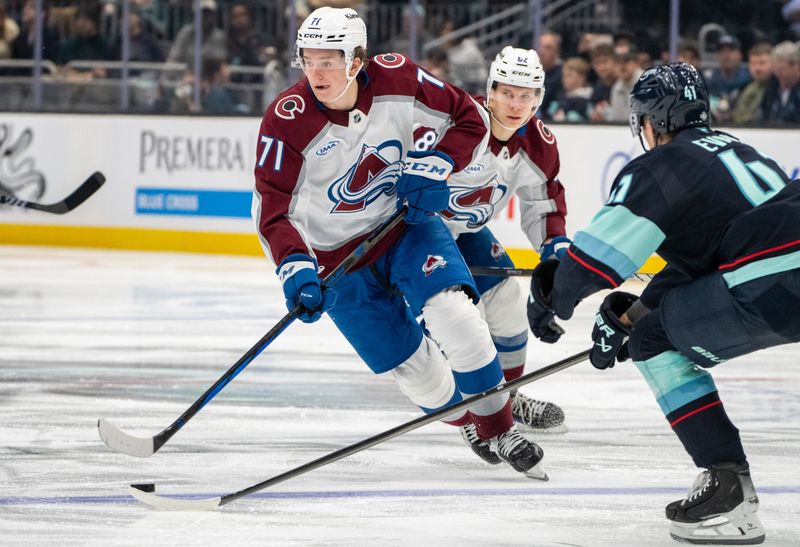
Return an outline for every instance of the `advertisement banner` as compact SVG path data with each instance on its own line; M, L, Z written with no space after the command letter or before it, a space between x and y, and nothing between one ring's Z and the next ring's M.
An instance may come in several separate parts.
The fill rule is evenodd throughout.
M0 113L0 191L24 200L48 203L62 199L96 169L106 174L107 183L83 205L67 215L51 215L16 207L0 206L0 243L65 244L260 254L250 213L259 118L158 117ZM633 139L626 126L553 125L551 129L558 140L561 165L560 179L567 190L569 236L586 225L604 202L617 172L632 158L642 153L638 139ZM793 178L800 176L800 159L796 153L800 143L797 130L736 129L733 134L779 161ZM512 251L532 251L520 228L516 200L508 209L496 213L490 225L501 242Z

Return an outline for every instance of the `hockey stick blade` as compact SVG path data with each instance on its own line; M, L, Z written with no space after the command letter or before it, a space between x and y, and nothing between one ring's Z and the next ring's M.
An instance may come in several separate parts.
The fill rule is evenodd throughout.
M205 510L214 509L256 492L283 482L367 449L441 419L447 415L470 406L478 401L490 396L506 393L580 363L588 359L590 350L586 350L525 375L487 391L470 397L456 404L422 416L391 429L338 450L261 482L238 491L215 498L196 500L177 500L173 498L165 498L149 492L136 493L133 497L156 509ZM530 477L546 480L546 473L543 477L535 476Z
M153 455L156 451L154 437L142 438L130 435L126 433L108 421L100 418L97 425L99 434L104 442L115 451L138 457L145 458Z
M186 500L162 497L142 489L142 485L129 485L129 491L130 495L139 501L157 510L213 510L219 507L221 503L221 497L202 499L192 499Z
M42 204L26 201L9 196L0 195L0 205L9 205L46 212L54 214L64 214L69 212L76 208L84 202L96 192L105 182L105 176L98 171L94 173L82 183L79 187L63 200L52 204Z
M126 433L104 419L98 420L98 431L102 440L115 451L138 457L150 457L156 452L246 367L284 330L305 310L299 305L287 314L277 323L180 416L174 422L157 434L150 438L139 438ZM407 210L404 206L378 227L365 239L324 278L323 284L326 289L333 285L355 265L386 236L402 226Z

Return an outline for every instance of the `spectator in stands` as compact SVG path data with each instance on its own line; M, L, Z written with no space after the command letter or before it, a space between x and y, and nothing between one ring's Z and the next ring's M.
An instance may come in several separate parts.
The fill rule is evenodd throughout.
M64 65L75 60L88 61L108 60L109 55L109 47L104 37L98 33L100 9L98 4L86 4L79 7L75 13L74 23L75 33L74 37L63 42L59 49L58 63ZM70 81L86 81L95 78L105 78L106 70L100 66L89 70L68 69L65 74Z
M432 75L437 78L447 81L455 85L459 85L451 79L448 57L446 51L440 48L433 48L428 51L423 59L419 64Z
M462 88L472 94L484 93L488 73L487 64L483 52L479 49L476 38L466 36L459 40L456 44L447 50L448 62L453 79L460 82Z
M719 66L706 73L706 80L709 96L711 115L719 122L724 122L730 120L730 111L739 93L750 81L750 75L746 66L742 61L742 54L739 41L734 35L724 35L717 41L716 58Z
M139 12L135 10L131 10L128 20L129 38L129 60L133 62L142 62L159 63L164 61L164 53L156 40L149 31L145 29L142 18ZM122 59L122 40L120 36L115 45L112 55L114 59Z
M550 104L560 92L562 63L561 56L561 38L560 34L549 30L542 33L539 40L539 46L537 49L542 66L545 72L545 80L547 83L545 87L545 94L539 110L543 117L547 116Z
M790 29L793 35L791 39L800 41L800 0L788 0L784 5L782 9L782 13L785 19L790 24Z
M266 39L253 28L251 11L249 6L244 2L234 2L230 9L230 25L228 30L227 57L228 64L234 66L264 66L267 62L267 48L275 44L268 44ZM259 75L236 74L232 79L236 82L252 82L261 80Z
M202 112L209 114L221 115L244 114L249 113L249 107L238 100L227 87L230 82L230 70L227 64L215 58L204 59L202 74Z
M200 0L202 40L201 54L203 59L212 59L225 60L227 55L226 45L227 39L223 30L216 26L217 5L215 0ZM195 39L194 22L190 22L179 31L167 58L168 62L184 63L191 67L194 62L194 43Z
M589 118L593 121L606 121L606 113L610 104L610 95L611 89L618 77L619 69L619 64L612 43L599 43L592 49L591 56L592 67L597 75L597 80L594 85L592 95L590 101L592 105L592 110Z
M392 52L404 54L408 54L411 49L410 33L412 14L411 6L404 6L402 10L401 31L385 44L384 48L386 52ZM421 48L422 44L432 40L434 36L425 29L425 8L420 4L416 4L416 36L417 56L422 53Z
M550 103L550 119L555 121L584 122L588 120L591 109L591 103L592 87L588 85L588 75L590 67L589 63L581 57L571 57L564 62L562 68L562 82L560 94Z
M618 54L623 55L634 49L638 51L638 49L634 35L632 33L625 31L621 31L614 34L613 41L615 50Z
M6 13L6 7L4 0L0 0L0 59L9 59L12 55L12 45L18 37L20 33L20 29L16 22Z
M733 108L731 118L734 123L741 124L755 123L761 121L761 105L769 82L772 75L772 68L771 57L772 47L769 43L761 42L751 47L748 53L748 68L752 80L740 93Z
M792 42L786 41L775 46L772 52L772 64L775 77L768 86L762 105L763 122L777 124L800 124L800 46Z
M615 54L619 69L617 81L612 86L610 94L609 108L606 111L606 120L616 122L625 122L629 121L630 111L630 92L643 71L639 66L638 57L638 51L634 48L627 48L623 47L618 50L615 47Z
M637 56L637 61L640 67L643 71L653 66L653 59L650 53L644 50L639 50Z
M689 63L699 70L701 67L701 62L698 44L693 40L686 39L679 42L677 50L677 61Z
M591 51L598 36L594 33L588 32L584 32L579 36L577 47L577 55L588 62L591 62Z
M27 0L22 8L20 33L17 39L13 42L12 57L19 59L31 59L34 57L35 35L35 4L34 0ZM55 62L58 58L59 52L59 47L58 36L47 24L43 24L42 34L43 42L42 58ZM48 7L44 6L43 20L47 22Z

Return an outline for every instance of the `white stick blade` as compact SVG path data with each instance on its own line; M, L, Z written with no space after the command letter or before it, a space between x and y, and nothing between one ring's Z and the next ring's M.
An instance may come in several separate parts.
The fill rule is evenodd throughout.
M152 456L155 452L153 438L141 438L130 435L124 432L106 420L104 419L98 419L98 431L101 439L111 448L116 451L133 456L144 458Z
M205 510L216 510L220 505L221 501L221 497L195 500L185 500L161 497L153 493L144 491L130 485L129 490L130 495L139 501L157 510L176 510L180 511Z

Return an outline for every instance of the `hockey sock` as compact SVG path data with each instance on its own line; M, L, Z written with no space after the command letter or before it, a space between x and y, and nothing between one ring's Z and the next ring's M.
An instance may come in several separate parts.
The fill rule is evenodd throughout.
M430 338L424 336L417 350L403 363L391 370L391 372L402 392L427 414L457 403L463 400L461 393L457 388L453 374L440 350ZM469 422L466 409L444 417L443 421L457 425L463 425Z
M487 326L476 307L462 290L447 290L436 294L428 300L423 308L423 315L431 335L439 344L442 350L447 356L447 362L453 372L458 389L465 397L486 391L499 385L503 379L502 369ZM513 424L510 410L508 394L488 397L472 405L469 410L476 417L474 421L480 437L486 439L506 430ZM502 410L508 406L508 412Z
M481 302L485 319L488 324L506 381L516 379L522 375L527 353L528 330L529 328L525 311L527 295L520 284L515 279L507 278L481 295Z
M746 459L738 431L727 415L716 391L697 399L666 415L671 426L698 467L707 468L714 463L727 462L745 463Z
M711 375L679 352L667 351L646 360L635 362L656 397L659 405L687 451L699 467L706 467L711 464L723 461L743 462L745 458L738 431L729 420L718 396L717 390Z

